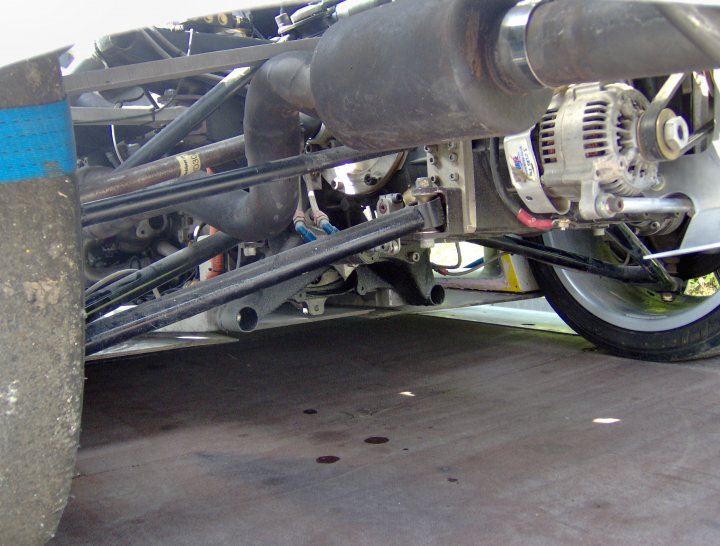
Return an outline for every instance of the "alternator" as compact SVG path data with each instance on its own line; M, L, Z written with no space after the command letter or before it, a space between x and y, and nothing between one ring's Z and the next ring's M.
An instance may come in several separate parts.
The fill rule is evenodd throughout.
M634 196L659 185L657 162L645 159L640 153L637 136L639 121L649 102L639 91L625 84L602 85L594 83L571 86L555 96L547 112L539 123L537 137L542 174L534 181L527 175L522 155L531 152L531 132L505 138L505 148L514 186L529 209L539 213L566 213L571 202L577 203L578 216L585 220L596 220L615 216L609 205L614 196ZM538 198L539 189L545 194L546 199Z

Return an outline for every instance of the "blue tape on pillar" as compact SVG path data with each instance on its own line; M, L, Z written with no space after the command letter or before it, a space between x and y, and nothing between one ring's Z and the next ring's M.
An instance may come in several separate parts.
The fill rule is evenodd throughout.
M69 106L65 100L55 103L20 107L0 110L0 184L19 182L30 179L65 175L74 171L76 166L75 149Z

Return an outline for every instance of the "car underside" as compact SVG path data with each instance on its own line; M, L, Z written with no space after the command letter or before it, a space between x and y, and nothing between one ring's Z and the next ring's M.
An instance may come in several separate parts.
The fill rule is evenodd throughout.
M0 99L0 205L6 226L0 295L6 313L0 324L0 409L5 413L0 448L5 487L0 487L0 528L13 544L42 542L51 536L64 506L77 441L84 357L98 357L153 331L247 333L259 328L358 315L376 316L544 296L573 329L604 350L623 356L658 361L680 361L713 355L720 350L720 209L716 66L720 65L720 8L687 4L561 0L517 3L506 0L323 0L310 3L222 13L101 37L89 48L74 48L0 67L4 98Z

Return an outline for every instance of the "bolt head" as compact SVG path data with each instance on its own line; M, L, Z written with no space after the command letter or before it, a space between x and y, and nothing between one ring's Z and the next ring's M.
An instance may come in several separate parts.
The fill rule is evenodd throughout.
M668 148L674 152L678 152L688 143L689 137L689 129L686 121L680 116L674 116L666 121L663 127L663 138Z
M287 13L283 13L275 17L275 20L278 27L282 27L291 25L292 23L290 17Z

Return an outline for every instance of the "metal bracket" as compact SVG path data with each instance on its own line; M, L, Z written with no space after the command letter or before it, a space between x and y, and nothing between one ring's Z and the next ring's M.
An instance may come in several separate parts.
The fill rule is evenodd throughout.
M444 209L442 204L442 200L437 198L428 202L417 205L418 210L424 219L423 231L431 230L435 230L439 231L445 225L446 217Z

